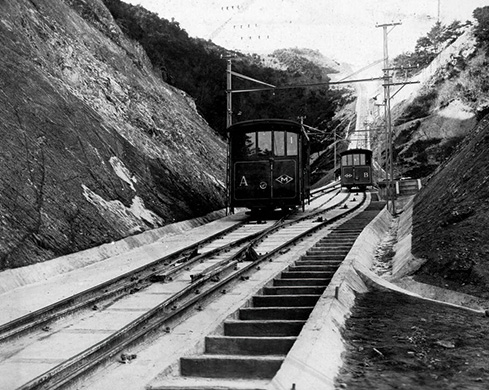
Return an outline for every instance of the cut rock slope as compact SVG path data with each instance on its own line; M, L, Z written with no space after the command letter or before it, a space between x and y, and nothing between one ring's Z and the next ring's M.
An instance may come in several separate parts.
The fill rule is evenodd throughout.
M430 180L415 199L413 217L413 255L427 261L415 275L415 280L488 299L488 272L489 268L488 227L488 207L489 191L488 170L489 164L488 149L488 116L467 136L453 156Z
M164 83L156 76L146 55L139 45L126 39L100 0L20 0L13 2L0 1L0 131L2 143L0 154L0 269L22 266L78 251L172 222L204 214L222 207L224 202L225 145L197 112L192 100L182 92Z

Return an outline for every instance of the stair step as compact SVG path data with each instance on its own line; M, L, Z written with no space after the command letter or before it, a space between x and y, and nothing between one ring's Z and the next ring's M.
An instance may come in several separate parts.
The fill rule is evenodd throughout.
M224 336L231 336L254 337L278 337L297 336L300 332L306 321L304 320L258 320L250 321L228 320L224 322Z
M281 278L291 278L296 279L305 278L309 279L314 278L326 278L331 279L333 276L335 272L333 271L321 271L323 272L307 271L303 272L299 271L283 271L281 274Z
M344 252L346 253L327 254L323 253L324 254L317 254L313 255L313 254L308 255L304 255L300 257L300 260L314 260L335 261L342 261L346 256L348 252Z
M307 272L311 271L316 272L328 272L335 271L338 267L339 266L326 264L320 265L304 265L300 264L295 264L294 266L290 266L287 271L294 272Z
M231 379L223 378L186 377L185 377L166 377L154 381L148 386L148 390L224 390L265 390L270 382L270 379L245 379L235 378Z
M322 294L309 294L307 295L257 295L252 297L252 302L254 307L295 307L314 306L321 295Z
M186 376L214 378L247 378L270 379L276 374L284 360L284 356L248 356L226 355L206 355L191 357L184 357L180 359L181 367L181 375Z
M297 279L291 278L282 279L278 278L279 279L274 279L273 284L275 286L301 286L299 285L306 286L325 286L325 287L329 284L330 278L301 278Z
M251 307L243 308L239 310L239 319L244 321L251 320L269 320L273 319L278 320L307 320L312 311L314 306L308 306L304 307L292 307L294 308L286 307Z
M293 336L294 337L247 337L227 336L213 335L205 338L205 354L215 354L248 355L286 355L289 351L297 338Z
M283 286L279 287L275 286L273 287L263 287L263 295L321 295L325 288L320 286Z
M351 242L341 243L333 243L325 245L317 245L307 250L307 253L316 253L334 249L336 250L341 249L348 249L352 247L354 241L349 241Z
M355 239L359 236L360 230L355 230L355 231L347 229L343 229L341 230L337 230L324 239L326 241L339 239ZM322 240L319 241L322 242Z
M295 265L301 266L306 265L323 265L337 268L341 263L341 261L339 260L318 260L302 259L295 262Z

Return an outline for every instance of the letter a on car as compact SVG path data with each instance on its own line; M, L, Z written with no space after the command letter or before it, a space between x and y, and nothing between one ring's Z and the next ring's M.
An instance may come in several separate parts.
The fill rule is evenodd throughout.
M248 184L246 180L245 176L242 176L242 178L240 182L239 186L248 186Z

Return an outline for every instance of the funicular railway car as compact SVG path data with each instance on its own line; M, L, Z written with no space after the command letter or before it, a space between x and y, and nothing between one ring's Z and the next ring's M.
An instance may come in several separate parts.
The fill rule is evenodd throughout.
M277 208L288 209L303 205L309 199L309 139L302 125L294 121L278 119L265 119L246 121L237 123L227 128L229 143L228 178L229 198L229 205L232 209L236 207L248 208L256 212L262 210L272 210Z
M372 161L372 151L365 149L349 149L341 153L341 186L350 190L355 187L362 191L364 191L368 186L372 186L373 182Z

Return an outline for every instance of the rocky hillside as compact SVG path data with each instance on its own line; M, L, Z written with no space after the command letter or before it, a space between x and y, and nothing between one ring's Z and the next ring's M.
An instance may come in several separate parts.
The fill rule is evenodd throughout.
M414 76L412 80L420 83L405 87L393 100L395 178L409 176L422 179L425 185L414 200L413 214L412 253L424 263L413 275L415 280L488 299L489 262L488 231L489 168L488 121L488 7L486 7L487 32L486 42L476 39L475 26L470 27L456 40L436 57L429 66ZM383 158L383 142L377 142L375 152Z
M404 86L399 92L393 87L392 114L392 122L394 126L393 149L395 164L394 171L395 177L425 178L436 170L438 166L450 157L459 143L467 136L488 111L488 48L478 47L475 35L475 26L468 26L465 31L456 41L440 52L430 65L406 81L418 83ZM381 132L372 143L376 146L374 153L384 166L385 156L384 131ZM377 125L383 129L382 111L380 109ZM384 96L381 88L377 96ZM401 78L394 81L405 81Z
M0 152L0 269L12 268L45 260L107 242L174 221L204 214L224 206L225 145L196 111L193 101L181 91L169 86L156 77L147 56L138 44L126 38L100 0L18 0L0 2L0 129L2 144Z
M488 114L456 148L453 156L437 169L415 199L413 214L413 255L425 261L415 275L416 280L488 299L489 262L488 221L489 178L488 173L489 161Z

